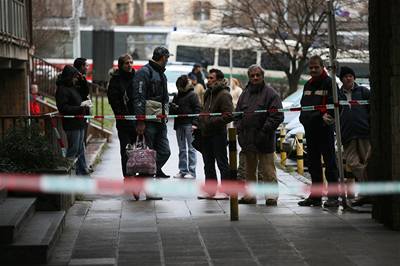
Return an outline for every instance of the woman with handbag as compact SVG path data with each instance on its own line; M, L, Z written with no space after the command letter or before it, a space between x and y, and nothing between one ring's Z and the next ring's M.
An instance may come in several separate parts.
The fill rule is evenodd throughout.
M198 117L179 117L175 119L174 128L176 131L177 140L179 148L179 171L175 176L175 178L183 178L194 179L196 176L196 151L192 145L193 138L192 135L193 131L198 128ZM194 88L191 81L187 75L182 75L177 79L176 84L179 93L174 97L172 102L170 105L170 114L195 114L200 113L201 109L200 103L198 98L194 91Z

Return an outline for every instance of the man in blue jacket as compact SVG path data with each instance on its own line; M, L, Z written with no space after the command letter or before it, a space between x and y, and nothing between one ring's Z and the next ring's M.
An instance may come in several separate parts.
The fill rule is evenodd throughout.
M171 55L165 47L158 47L154 49L152 59L136 73L133 83L133 93L127 96L132 100L134 115L153 115L168 114L168 109L169 97L167 87L167 79L164 73L168 59ZM138 135L145 135L148 146L157 151L157 156L156 160L157 164L157 172L156 177L165 178L170 178L162 170L162 168L170 157L170 149L167 134L166 119L159 119L152 121L137 121L136 130Z
M346 161L346 165L351 171L355 178L359 181L365 181L366 177L366 168L371 148L370 144L369 105L351 105L347 106L344 106L341 113L341 129L342 141L344 149L343 157ZM370 90L365 87L359 85L355 82L356 76L354 70L348 67L342 66L340 72L340 78L343 83L341 90L342 95L345 95L347 101L356 100L370 100ZM360 196L352 202L352 206L360 206L369 202L369 198Z

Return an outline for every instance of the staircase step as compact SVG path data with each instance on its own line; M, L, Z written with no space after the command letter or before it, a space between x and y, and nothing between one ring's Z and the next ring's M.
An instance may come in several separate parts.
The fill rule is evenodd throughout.
M36 212L31 219L25 226L13 243L8 245L0 246L0 264L4 263L37 264L42 264L47 262L52 252L56 242L61 235L64 225L65 211L58 211L56 212Z
M35 207L36 198L6 198L0 204L0 244L11 244L23 227L24 223L27 223L34 213Z

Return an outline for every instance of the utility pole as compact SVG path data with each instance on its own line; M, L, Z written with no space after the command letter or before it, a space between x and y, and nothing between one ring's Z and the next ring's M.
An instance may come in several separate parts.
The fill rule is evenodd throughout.
M328 14L328 33L329 43L330 61L330 65L329 69L332 80L333 96L333 100L335 105L334 110L335 120L337 153L339 176L340 177L341 191L342 205L344 209L348 208L345 193L344 171L343 166L342 147L341 130L340 121L339 102L337 88L336 78L337 68L336 70L337 63L336 59L337 53L337 37L335 15L335 11L333 5L333 0L327 0Z
M72 0L72 8L71 31L73 39L73 58L76 58L81 57L81 49L80 28L80 17L82 13L83 7L83 0Z

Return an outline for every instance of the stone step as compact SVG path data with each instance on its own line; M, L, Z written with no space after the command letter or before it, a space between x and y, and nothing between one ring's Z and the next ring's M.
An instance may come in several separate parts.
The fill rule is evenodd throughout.
M12 243L25 223L27 223L32 216L35 210L35 206L36 198L6 198L0 204L0 244L8 244Z
M65 211L58 211L56 212L36 212L31 219L25 226L12 244L0 246L0 265L6 265L2 263L29 265L34 264L46 264L52 252L56 242L61 235L64 225Z

